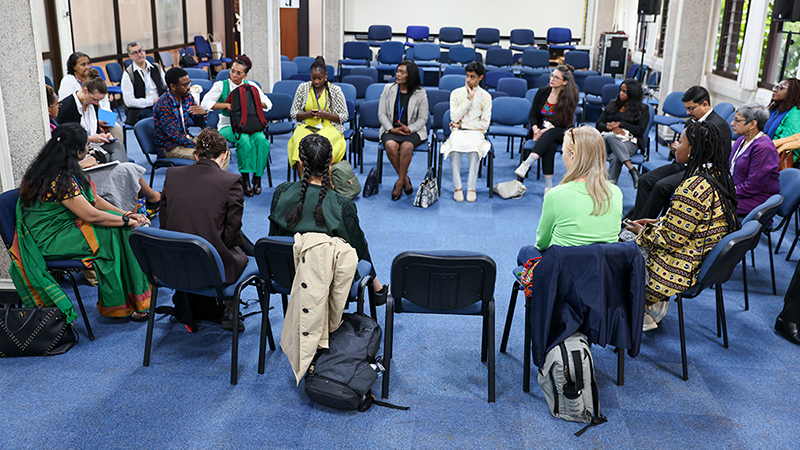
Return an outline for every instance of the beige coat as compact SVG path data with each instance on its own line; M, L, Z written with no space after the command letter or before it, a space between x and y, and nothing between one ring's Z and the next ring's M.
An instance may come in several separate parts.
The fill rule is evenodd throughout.
M786 137L774 140L773 142L777 149L779 154L790 151L800 148L800 133L798 133L793 135Z
M322 233L297 233L294 237L293 255L296 272L291 289L291 293L281 335L281 348L287 356L296 377L297 385L304 376L318 348L328 348L329 334L338 329L356 271L358 260L356 251L345 241L338 237L331 237Z

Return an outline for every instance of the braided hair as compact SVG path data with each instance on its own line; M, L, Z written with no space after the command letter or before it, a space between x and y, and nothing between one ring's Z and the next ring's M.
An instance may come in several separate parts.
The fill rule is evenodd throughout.
M315 221L318 226L325 226L325 221L322 209L322 204L330 185L330 168L332 157L332 146L327 138L318 134L309 134L299 142L299 158L303 165L302 187L300 193L300 201L296 208L285 215L288 228L294 228L302 218L306 193L311 175L322 178L322 184L317 205L313 213Z
M715 189L719 193L726 221L733 230L737 229L739 222L735 212L737 205L735 194L735 186L731 176L726 148L730 144L721 134L717 127L707 122L692 122L686 128L684 132L691 149L683 181L699 173L705 173L718 182L719 186L723 188L725 192Z

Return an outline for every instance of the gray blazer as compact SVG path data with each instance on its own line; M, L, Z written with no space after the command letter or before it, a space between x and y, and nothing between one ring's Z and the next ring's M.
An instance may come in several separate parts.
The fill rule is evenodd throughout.
M410 123L406 124L409 128L411 133L417 133L422 141L427 140L428 133L426 127L429 116L429 111L427 95L425 89L420 86L411 96L408 103L408 120ZM398 88L396 82L386 85L381 95L379 104L378 117L381 124L380 136L389 131L394 126L392 125Z

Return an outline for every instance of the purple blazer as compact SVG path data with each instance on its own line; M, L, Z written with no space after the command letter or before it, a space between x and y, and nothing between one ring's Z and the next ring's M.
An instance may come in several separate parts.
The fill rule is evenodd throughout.
M764 202L772 195L780 193L779 176L778 168L779 158L776 148L771 140L766 134L753 141L747 149L737 159L732 176L735 187L738 204L736 211L737 215L745 215ZM744 142L744 136L738 138L733 147L730 157L730 162L733 166L733 159Z

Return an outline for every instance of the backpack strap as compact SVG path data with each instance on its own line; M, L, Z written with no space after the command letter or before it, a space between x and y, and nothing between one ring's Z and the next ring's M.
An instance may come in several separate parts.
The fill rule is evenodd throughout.
M229 80L227 79L222 81L222 86L223 86L221 94L217 102L228 102L230 94L230 89ZM230 117L230 111L226 109L222 109L220 114L226 116Z
M261 102L260 96L258 96L258 89L254 86L250 86L249 89L253 97L257 116L258 116L259 120L263 127L268 128L268 121L264 115L263 106Z
M576 437L580 437L583 433L591 427L607 422L607 418L600 413L599 406L599 397L598 390L594 374L593 360L590 353L588 355L591 373L591 385L593 397L593 403L594 415L591 422L574 434Z

